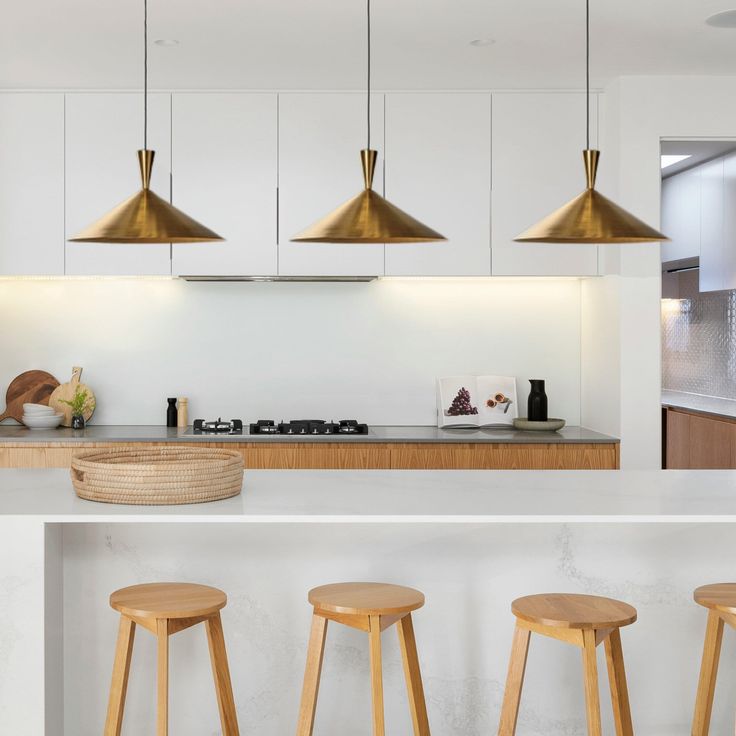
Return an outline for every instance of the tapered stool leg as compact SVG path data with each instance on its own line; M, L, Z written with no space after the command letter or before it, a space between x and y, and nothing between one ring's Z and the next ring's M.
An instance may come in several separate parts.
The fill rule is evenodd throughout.
M411 613L409 613L399 621L397 627L403 662L413 726L415 736L430 736L425 700Z
M587 628L583 633L583 658L584 680L588 732L589 736L601 736L601 722L596 653L596 638L595 631Z
M121 616L115 655L104 736L120 736L123 719L124 708L135 633L135 623L125 616Z
M373 722L373 736L385 736L382 669L381 636L380 616L371 615L369 619L370 625L369 637L370 643L370 661L372 696Z
M222 736L239 736L239 730L226 651L222 624L220 614L216 615L206 620L205 624L207 633L209 648L222 729Z
M607 663L615 726L617 736L633 736L633 730L624 663L620 634L619 629L614 629L606 639L604 643Z
M522 689L524 678L531 632L516 625L515 629L502 708L499 728L498 732L499 736L515 736Z
M310 636L299 717L296 732L297 736L312 736L322 667L328 622L326 618L314 614L312 618L312 624Z
M694 715L692 727L692 736L708 736L718 668L723 634L724 622L717 612L711 610L708 614L708 618Z
M168 620L158 618L157 622L157 736L168 736L168 689L169 667L169 651Z

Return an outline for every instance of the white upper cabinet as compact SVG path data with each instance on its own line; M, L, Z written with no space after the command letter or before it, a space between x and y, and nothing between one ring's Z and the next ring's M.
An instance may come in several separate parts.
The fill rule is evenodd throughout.
M64 273L64 96L59 94L2 93L0 97L0 275L58 275Z
M724 236L723 259L723 289L736 289L736 155L727 155L724 160Z
M366 146L366 95L354 93L338 93L298 94L279 94L279 274L291 276L343 276L380 275L384 274L384 246L379 244L314 244L289 242L291 238L360 192L364 186L359 151ZM372 95L371 147L379 151L374 181L374 190L383 195L383 145L384 95Z
M176 275L274 275L277 271L277 98L276 94L202 93L175 93L172 106L172 181L173 201L176 206L225 238L225 242L189 244L174 244L173 249L173 270Z
M130 93L96 94L70 94L66 96L66 237L72 237L140 189L141 184L136 151L143 148L143 95ZM170 246L166 244L114 244L66 243L66 273L92 275L164 275L170 273ZM167 94L150 94L148 108L148 148L156 151L151 187L159 196L168 200L170 196L171 97Z
M662 183L662 231L670 237L670 241L662 243L661 260L667 262L700 256L701 174L700 168L694 168L664 179Z
M585 95L581 93L501 93L493 95L492 118L492 274L497 275L598 275L598 247L589 245L533 244L513 242L514 237L582 192L585 186L582 152L585 146ZM591 147L597 146L597 96L593 95L591 103ZM603 152L601 168L611 164Z
M491 122L491 99L489 94L406 93L386 95L385 189L387 198L394 204L447 238L447 243L387 244L386 249L386 275L451 276L490 276Z
M700 291L712 291L725 289L724 270L724 239L725 235L724 224L724 160L721 158L700 167L701 195L700 236Z

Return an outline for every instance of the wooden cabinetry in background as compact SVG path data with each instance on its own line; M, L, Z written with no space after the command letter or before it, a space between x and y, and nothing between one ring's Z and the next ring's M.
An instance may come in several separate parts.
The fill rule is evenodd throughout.
M265 443L207 443L197 445L239 450L243 455L246 469L477 469L591 470L619 469L619 447L617 443L555 443L543 444L477 443ZM92 448L124 448L132 445L123 443L64 443L42 444L0 444L0 467L22 468L69 467L73 453ZM144 443L149 447L162 445L158 443Z
M666 425L666 469L729 469L736 468L736 422L724 418L707 416L674 409L668 409Z

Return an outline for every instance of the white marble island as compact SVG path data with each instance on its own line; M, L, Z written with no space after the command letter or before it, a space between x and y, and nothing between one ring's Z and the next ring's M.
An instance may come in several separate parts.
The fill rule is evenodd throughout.
M521 522L736 521L736 471L416 471L258 470L246 471L242 495L234 498L211 503L176 506L125 506L84 501L75 496L67 469L16 470L0 469L0 516L20 516L61 523L85 522L166 521L256 523L380 523L389 522L498 523Z
M636 733L658 736L688 732L706 616L690 597L697 584L736 578L731 558L736 519L736 474L728 471L611 472L365 471L249 471L241 497L213 504L164 508L108 506L76 499L66 470L0 471L0 596L0 718L12 733L54 736L100 733L103 723L117 621L106 601L112 589L151 580L192 580L222 587L230 596L223 618L242 733L279 736L294 730L309 624L308 588L334 580L375 579L412 585L426 592L427 605L414 617L434 736L484 736L496 729L513 627L509 602L518 595L553 590L602 594L624 599L639 609L639 621L622 632ZM566 736L585 733L579 654L553 641L533 640L518 736ZM360 633L336 627L330 631L315 734L369 733L367 651ZM218 723L205 640L193 631L180 633L172 644L171 730L179 736L217 732ZM154 644L141 633L134 655L124 733L149 733L153 715ZM397 644L385 637L385 678L389 734L411 732ZM731 733L736 672L728 657L736 638L727 630L711 733ZM608 709L604 706L604 732L613 732ZM600 661L601 690L605 704L606 674Z

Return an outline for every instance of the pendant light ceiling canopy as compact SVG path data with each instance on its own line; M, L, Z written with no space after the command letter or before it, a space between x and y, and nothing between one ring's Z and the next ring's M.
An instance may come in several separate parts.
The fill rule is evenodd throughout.
M367 147L360 152L364 182L364 190L326 216L291 239L293 242L330 243L413 243L447 240L442 235L417 220L372 190L373 179L378 152L370 147L371 99L371 13L370 0L366 0L367 4Z
M590 23L589 0L586 0L586 148L583 155L587 186L585 191L563 206L531 227L514 239L517 242L591 244L641 243L668 240L666 236L640 220L595 190L595 183L600 151L590 148Z
M138 152L142 189L91 225L69 240L73 242L85 242L131 244L172 243L189 243L219 241L224 239L199 223L150 190L150 183L155 151L147 149L148 66L147 0L144 0L144 148Z

